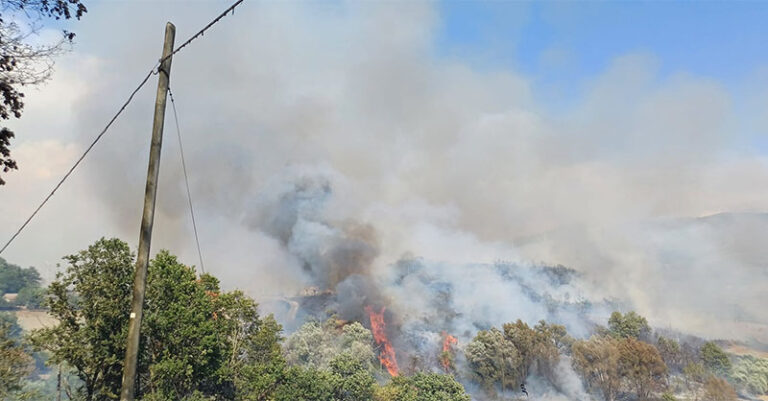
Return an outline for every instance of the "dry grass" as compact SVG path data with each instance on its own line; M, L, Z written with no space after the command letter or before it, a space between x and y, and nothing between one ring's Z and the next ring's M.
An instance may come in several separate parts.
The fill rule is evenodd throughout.
M19 310L14 312L18 320L18 324L26 331L28 331L45 327L50 327L56 324L56 320L45 311L33 310Z

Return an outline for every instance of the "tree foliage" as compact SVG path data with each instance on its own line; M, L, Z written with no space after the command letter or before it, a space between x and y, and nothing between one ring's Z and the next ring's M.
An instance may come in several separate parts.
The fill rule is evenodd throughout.
M517 379L520 375L519 369L521 364L521 357L513 343L506 339L503 332L495 328L487 330L480 330L465 349L465 355L467 360L470 378L482 386L487 393L495 394L497 384L501 389L514 389L518 386Z
M559 360L561 350L567 349L572 341L568 336L564 326L551 324L541 321L532 328L525 323L518 319L515 323L510 323L503 325L505 338L513 344L520 355L520 361L518 381L522 383L531 372L551 381L554 381L554 369Z
M286 370L280 384L276 389L273 395L274 401L332 401L334 393L334 383L333 376L329 371L325 370L310 368L305 368L294 366Z
M74 34L64 30L59 40L49 44L36 44L33 38L41 28L41 20L79 19L88 11L80 0L0 0L0 99L0 119L20 118L24 107L22 87L41 84L49 79L53 70L53 57L66 50L66 46L72 42ZM10 156L9 144L15 133L4 126L0 131L0 170L6 172L17 168L17 163ZM6 182L0 176L0 186Z
M274 394L274 400L279 401L297 400L360 401L372 400L376 388L374 379L370 371L358 360L348 353L343 353L332 359L329 364L329 369L306 368L299 366L294 366L287 369Z
M22 390L25 378L33 369L33 361L31 357L18 342L11 333L11 324L5 320L0 320L0 399L13 399L18 397L18 393Z
M713 374L725 377L729 375L732 367L728 355L718 345L713 342L707 342L700 348L700 358L705 367L710 370Z
M609 326L609 331L611 335L617 338L632 338L644 340L648 339L651 333L651 329L645 317L643 317L633 311L631 311L623 315L619 311L614 311L611 315L608 322Z
M44 288L38 287L28 286L24 286L19 292L14 304L18 306L22 306L27 308L34 309L40 308L43 306L46 292Z
M260 399L273 390L282 372L283 364L279 347L281 327L270 317L263 319L258 315L257 304L240 292L221 293L216 278L206 275L198 278L193 269L182 264L170 253L161 250L149 265L139 360L139 394L149 400L218 398L223 399ZM52 363L64 362L75 370L84 385L79 390L85 399L116 399L120 389L133 277L133 257L127 244L117 239L101 239L84 251L65 258L70 264L49 287L50 297L46 301L51 313L59 322L56 326L33 332L32 339L37 348L50 352Z
M330 362L341 353L349 354L368 370L373 372L376 368L372 333L358 322L343 324L340 328L336 319L332 318L322 323L312 321L304 324L295 332L288 337L284 345L284 351L286 360L289 364L309 368L326 369L330 368Z
M56 326L39 330L33 333L32 340L37 348L49 352L53 363L65 363L74 368L84 385L80 390L87 400L116 398L119 393L130 303L133 272L133 256L127 244L119 240L102 238L86 250L63 258L69 263L64 273L59 273L48 289L49 297L45 302L50 314L59 322Z
M739 357L733 368L731 376L736 384L744 388L751 393L756 395L763 394L768 394L768 359L755 357L750 355Z
M619 341L618 345L619 349L619 366L620 374L641 401L649 398L654 394L660 391L664 388L667 375L667 368L658 351L654 346L637 340L633 338L627 338Z
M679 372L683 369L684 356L679 342L673 339L662 336L658 336L656 343L656 348L658 349L659 353L667 366L671 371Z
M142 325L143 349L141 353L145 376L140 382L147 383L145 393L156 394L162 399L179 399L199 391L207 395L222 385L223 378L220 374L225 355L225 344L219 340L220 325L214 317L215 312L213 298L218 297L218 291L207 292L198 280L194 270L178 262L177 258L166 251L160 251L150 263L148 272L144 319Z
M577 341L573 344L572 351L573 364L576 371L580 373L590 389L599 391L606 401L611 401L615 400L621 385L620 356L619 340L611 337L594 336L588 340Z
M628 391L633 393L640 399L647 399L664 388L667 375L667 368L658 351L654 346L631 337L625 338L615 338L611 336L594 336L588 340L575 342L572 348L572 359L574 367L582 376L590 389L600 391L606 401L613 401L621 391Z
M0 312L0 325L4 325L6 328L6 335L11 338L16 339L20 338L22 330L18 323L18 320L14 313L7 312Z
M230 396L238 400L261 400L266 398L277 386L285 367L285 362L280 345L282 328L272 316L260 317L257 303L240 291L221 294L217 299L217 316L222 316L218 320L225 339L228 359L223 373L228 379L232 388ZM212 276L203 275L202 282L211 281ZM208 292L212 287L205 287Z
M375 401L469 401L470 397L466 393L464 387L459 383L450 375L431 373L418 373L412 376L400 376L393 378L391 382L377 390L375 397Z
M74 34L64 30L59 40L49 44L37 44L38 40L33 39L41 27L41 20L79 19L88 11L80 0L0 0L0 99L0 119L20 118L24 107L22 87L41 84L49 79L53 70L53 57L66 50L66 46L72 42ZM15 133L4 126L0 131L0 169L4 173L17 168L17 164L10 156L9 144ZM6 182L0 176L0 186Z
M41 278L35 267L22 268L14 264L9 263L4 259L0 257L0 295L7 293L17 293L26 288L37 288L40 286Z

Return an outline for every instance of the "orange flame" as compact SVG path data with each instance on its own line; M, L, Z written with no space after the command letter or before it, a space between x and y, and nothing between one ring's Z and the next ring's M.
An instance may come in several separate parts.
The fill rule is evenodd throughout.
M366 306L365 311L369 316L373 335L376 342L381 348L379 355L379 359L381 363L387 370L391 376L398 376L399 369L397 363L394 349L391 344L386 335L386 326L384 320L385 307L382 307L380 312L375 312L371 306Z
M445 332L442 332L443 340L442 349L442 353L440 357L441 364L446 371L450 371L452 367L451 364L451 357L453 353L453 346L457 345L458 341L457 338Z

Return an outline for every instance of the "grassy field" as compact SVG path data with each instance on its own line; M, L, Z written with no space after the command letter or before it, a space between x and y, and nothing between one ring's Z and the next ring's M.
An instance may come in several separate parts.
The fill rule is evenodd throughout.
M55 324L56 320L48 315L47 311L41 310L18 310L14 312L18 320L19 325L26 331L45 327L49 327Z

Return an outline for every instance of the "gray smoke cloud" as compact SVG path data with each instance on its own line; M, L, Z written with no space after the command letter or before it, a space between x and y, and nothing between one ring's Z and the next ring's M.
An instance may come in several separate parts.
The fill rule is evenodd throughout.
M228 286L242 288L258 299L295 295L311 284L334 288L347 299L363 302L369 283L383 300L410 299L393 307L403 325L439 317L418 315L419 306L430 304L434 313L444 306L433 299L432 285L443 281L452 285L450 309L468 318L452 320L457 331L471 331L473 323L552 318L581 334L580 316L565 306L553 313L544 302L529 299L520 283L559 302L614 300L647 316L652 324L710 337L758 338L765 343L768 313L759 301L767 283L764 216L753 214L723 215L719 218L698 219L721 212L759 212L767 210L768 157L748 147L750 132L765 132L765 118L744 118L730 89L712 79L684 74L662 75L653 54L622 54L589 82L573 106L558 112L537 101L537 82L511 69L479 68L462 59L435 55L435 39L443 21L436 4L424 2L303 4L293 3L248 3L175 58L172 77L207 268ZM181 39L202 25L221 8L210 2L154 4L112 3L97 4L78 28L78 50L62 62L51 86L30 97L27 113L17 129L35 133L15 145L24 170L9 176L0 200L10 210L27 210L92 137L159 54L163 23L173 19ZM12 262L52 267L59 256L81 249L101 235L117 235L134 243L138 231L154 91L145 89L29 233L7 255ZM164 148L153 249L170 248L190 263L196 262L177 147L169 121ZM578 284L547 284L533 266L563 264L579 272ZM747 94L754 111L768 99L764 75L758 74ZM394 286L392 279L403 261L417 261L420 270ZM499 260L521 267L519 280L504 281L496 267ZM15 226L22 216L3 212L0 226Z

